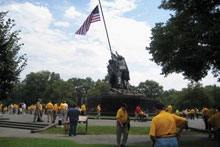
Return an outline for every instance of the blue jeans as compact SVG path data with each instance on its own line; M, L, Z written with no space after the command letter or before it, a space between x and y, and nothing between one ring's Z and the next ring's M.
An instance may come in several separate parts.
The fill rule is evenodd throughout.
M69 122L70 127L69 130L69 136L72 136L72 133L75 137L77 134L77 132L78 122Z
M157 138L156 140L155 147L178 147L178 142L176 137L171 137L173 138Z

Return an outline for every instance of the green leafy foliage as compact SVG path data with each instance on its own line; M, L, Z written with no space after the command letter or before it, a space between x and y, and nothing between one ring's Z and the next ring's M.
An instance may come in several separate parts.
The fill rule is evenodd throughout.
M160 84L152 80L147 80L144 82L140 82L137 88L138 92L139 92L145 95L146 97L147 98L154 99L162 95L163 91L163 87L159 85Z
M157 23L155 27L152 30L152 34L150 46L146 48L153 57L152 60L159 65L162 66L162 74L167 75L174 72L178 73L182 73L186 78L191 80L198 81L207 75L209 70L211 70L214 76L218 77L220 73L219 71L220 67L220 49L219 51L220 45L219 39L220 37L220 0L187 0L189 1L181 0L163 0L159 8L168 9L173 11L176 13L165 23Z
M19 57L18 53L21 48L22 44L19 43L20 38L18 38L19 33L20 31L12 30L15 25L13 20L9 18L6 21L5 18L7 12L0 12L0 100L4 100L8 98L11 91L18 80L18 78L21 72L24 68L26 64L27 58L26 60L25 54L20 56Z

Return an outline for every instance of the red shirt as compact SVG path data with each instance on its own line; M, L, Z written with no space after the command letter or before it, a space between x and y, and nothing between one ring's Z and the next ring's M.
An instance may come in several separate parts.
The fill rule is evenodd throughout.
M139 113L141 110L142 109L138 106L137 105L135 112Z

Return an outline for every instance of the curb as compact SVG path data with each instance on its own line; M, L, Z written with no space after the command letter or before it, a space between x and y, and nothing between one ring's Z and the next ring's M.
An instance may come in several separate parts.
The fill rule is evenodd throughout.
M57 127L55 126L59 124L55 123L52 123L54 124L49 125L46 127L42 129L35 130L31 130L31 133L36 133L44 131L50 128L54 128Z

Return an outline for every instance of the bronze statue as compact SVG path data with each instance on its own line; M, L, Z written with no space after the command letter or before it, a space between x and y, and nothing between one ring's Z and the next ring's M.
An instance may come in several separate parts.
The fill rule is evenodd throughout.
M116 54L112 53L111 54L112 59L109 60L109 65L107 66L108 70L108 73L110 77L109 81L111 86L111 88L122 89L129 89L129 82L128 82L130 79L129 75L129 71L125 60L123 56L119 55L116 51Z

